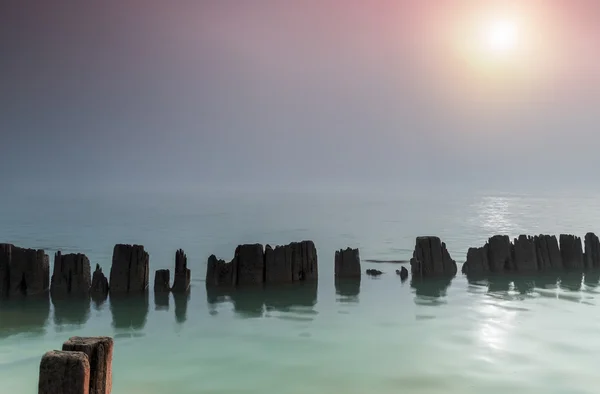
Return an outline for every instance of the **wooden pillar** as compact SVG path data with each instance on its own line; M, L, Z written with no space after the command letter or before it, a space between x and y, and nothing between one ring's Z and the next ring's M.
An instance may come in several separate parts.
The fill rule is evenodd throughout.
M82 352L86 354L89 360L90 372L89 387L89 394L110 394L112 387L112 366L113 344L113 339L109 337L72 337L63 344L63 351L73 351Z
M50 351L43 356L40 365L40 369L38 387L38 394L89 394L90 378L90 366L88 358L86 354L82 352L72 351Z

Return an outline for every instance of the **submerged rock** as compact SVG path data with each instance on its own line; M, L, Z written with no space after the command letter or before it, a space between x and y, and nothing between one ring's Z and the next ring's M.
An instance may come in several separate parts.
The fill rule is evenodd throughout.
M91 273L90 262L86 255L82 254L70 254L62 255L60 251L55 254L54 267L51 283L51 292L52 296L65 296L69 295L78 296L85 296L89 295L92 280Z
M383 274L383 272L376 269L367 269L366 272L367 275L372 276L379 276Z
M335 252L335 278L360 278L361 274L361 265L360 258L359 249L353 249L348 247L348 248L344 250L342 249Z
M191 282L191 270L187 268L187 257L183 250L179 249L176 253L176 257L174 279L172 290L175 293L185 293L189 291Z
M445 243L441 242L440 237L428 236L417 237L414 253L410 263L413 276L423 277L442 276L454 276L457 271L457 267L456 263L451 257L446 247Z
M149 256L142 245L130 245L118 244L114 247L110 278L110 293L138 293L147 291L149 283Z
M409 273L406 267L401 267L401 269L400 270L396 270L396 274L399 275L402 281L406 280L408 277Z

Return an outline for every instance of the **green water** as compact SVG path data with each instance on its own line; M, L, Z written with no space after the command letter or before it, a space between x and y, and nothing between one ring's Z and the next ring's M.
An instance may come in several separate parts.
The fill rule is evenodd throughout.
M469 283L461 274L450 282L402 283L394 272L400 265L367 263L366 259L399 260L410 258L416 235L438 234L445 240L453 257L462 262L469 246L482 245L487 237L499 233L508 235L571 232L582 236L600 221L599 196L564 196L469 193L384 194L380 193L330 194L307 193L268 195L119 196L101 197L0 196L0 241L53 251L85 253L108 273L114 243L142 243L150 253L150 269L173 268L175 251L181 247L188 255L193 280L190 297L155 299L152 293L146 298L108 300L102 304L68 301L32 300L0 303L0 393L36 394L39 361L44 351L59 348L69 336L109 335L115 337L114 394L261 393L446 393L593 394L599 393L600 317L597 275L484 280ZM204 281L207 257L212 253L229 260L237 244L255 242L281 244L306 238L316 241L320 275L318 286L300 286L240 291L229 295L206 293ZM348 246L360 247L364 270L375 267L385 272L379 279L363 278L362 283L333 283L333 251Z
M405 392L416 393L502 393L512 389L522 393L598 393L597 357L600 352L597 274L572 275L561 278L545 277L468 281L461 276L453 280L422 283L401 282L393 273L395 266L384 264L385 274L379 279L364 278L360 284L354 282L270 288L265 290L242 290L229 295L207 293L202 282L195 282L189 297L157 299L152 296L122 299L100 305L65 302L52 306L49 302L37 301L3 303L0 310L0 380L4 393L35 393L38 363L42 354L74 335L111 335L115 337L114 370L114 393L328 393Z

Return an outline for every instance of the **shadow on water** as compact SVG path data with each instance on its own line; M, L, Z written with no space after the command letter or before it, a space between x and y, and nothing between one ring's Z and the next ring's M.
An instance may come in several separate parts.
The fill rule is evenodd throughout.
M147 319L149 304L149 297L147 292L134 295L119 295L111 294L109 298L110 304L110 308L113 320L113 326L115 329L138 330L142 330L145 326Z
M441 278L427 278L429 279L412 278L410 284L411 288L415 290L415 303L425 305L439 305L447 303L444 299L446 296L446 292L451 283L453 278Z
M335 288L337 297L337 301L343 303L355 303L359 302L359 298L361 282L360 278L355 279L335 279Z
M155 310L158 311L168 311L169 309L170 296L170 292L154 292L154 296Z
M248 318L262 317L267 312L277 311L284 312L291 312L305 314L315 314L314 307L317 302L317 296L318 282L314 282L300 283L288 285L274 285L266 287L251 287L234 289L212 288L207 286L207 300L211 314L217 314L218 305L229 303L233 305L234 311L239 317Z
M186 293L181 293L177 294L177 293L173 294L175 305L175 318L177 323L182 324L186 322L187 318L187 313L188 303L190 299L190 290Z
M0 338L6 338L13 335L24 334L34 336L40 336L45 334L50 312L50 301L49 294L37 296L30 296L26 298L8 299L0 299Z
M54 324L59 327L69 325L84 325L90 317L90 297L88 296L75 297L61 296L52 296L51 298L54 309Z

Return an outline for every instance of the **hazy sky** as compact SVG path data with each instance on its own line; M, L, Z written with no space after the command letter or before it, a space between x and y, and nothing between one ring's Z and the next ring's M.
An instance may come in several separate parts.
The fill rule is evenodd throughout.
M186 1L114 0L98 2L65 1L3 0L0 6L0 176L4 186L45 181L77 187L88 183L129 181L192 184L247 181L257 185L278 183L376 181L404 184L414 182L482 182L503 184L553 181L561 187L595 181L600 164L600 1L594 0L446 0L416 1L310 0ZM495 55L476 45L494 19L511 21L519 28L518 49Z

